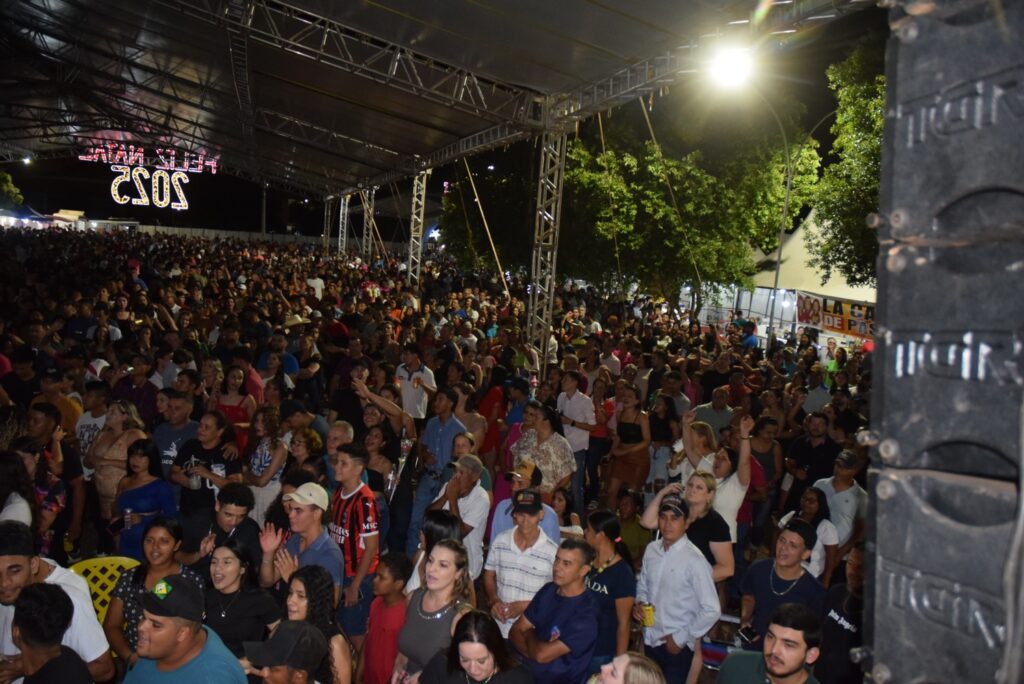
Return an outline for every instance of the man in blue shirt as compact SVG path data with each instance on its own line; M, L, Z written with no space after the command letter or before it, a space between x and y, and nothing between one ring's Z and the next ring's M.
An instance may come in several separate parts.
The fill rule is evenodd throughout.
M543 474L533 461L525 458L514 470L505 474L505 478L511 483L512 495L496 504L491 525L489 538L494 541L500 533L513 528L516 524L513 518L514 496L516 492L529 488L538 489L543 481ZM542 504L543 514L540 523L541 530L552 540L557 542L561 539L558 515L548 504Z
M291 493L283 495L283 502L290 503L288 516L292 535L284 542L284 531L275 529L273 525L266 525L260 535L260 545L263 553L259 576L261 586L268 588L291 575L296 569L310 565L319 565L325 568L331 576L334 586L334 604L338 602L344 577L344 556L339 546L330 537L326 528L329 498L323 487L314 483L305 483Z
M509 636L512 643L523 656L523 664L531 670L538 684L578 684L587 676L597 637L599 612L596 601L585 585L585 579L592 567L595 553L592 547L579 539L566 539L559 548L553 569L553 581L542 588L513 626Z
M434 406L435 416L428 421L419 445L419 462L422 468L412 507L411 522L408 533L405 553L411 557L415 554L419 541L419 532L423 517L428 507L437 497L442 486L445 467L452 459L453 444L455 436L466 431L465 426L452 414L458 398L455 390L448 387L439 388L434 398Z
M199 681L222 682L230 684L246 684L247 680L239 662L226 647L216 633L203 626L205 602L202 590L191 581L180 575L171 575L157 582L151 591L142 595L141 602L144 616L138 627L138 660L125 678L125 684L158 683L179 684L193 684Z

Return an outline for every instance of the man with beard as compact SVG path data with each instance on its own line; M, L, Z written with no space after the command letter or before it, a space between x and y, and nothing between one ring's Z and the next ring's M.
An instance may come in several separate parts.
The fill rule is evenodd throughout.
M863 681L864 675L860 667L850 660L850 650L862 646L864 572L863 571L864 549L862 541L853 547L848 556L845 569L846 583L833 586L826 596L822 629L822 641L821 654L815 667L815 674L823 684L858 684Z
M762 652L734 652L722 663L717 679L717 684L747 684L751 682L765 682L771 684L819 684L809 668L819 659L819 644L821 637L820 623L814 612L805 606L793 603L779 605L771 616L765 637Z

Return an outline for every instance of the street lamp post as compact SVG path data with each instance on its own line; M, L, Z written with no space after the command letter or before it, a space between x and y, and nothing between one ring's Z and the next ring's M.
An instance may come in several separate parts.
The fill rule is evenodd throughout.
M777 111L771 103L758 89L754 88L754 92L767 107L778 126L783 142L785 158L785 189L783 211L779 226L777 256L769 313L768 340L775 332L775 311L778 295L783 253L783 243L789 222L789 210L794 172L786 130ZM725 88L734 89L742 85L753 71L752 50L741 48L726 48L718 52L710 65L709 72L716 83ZM816 129L838 110L832 110L821 118L811 129L805 139L810 139Z

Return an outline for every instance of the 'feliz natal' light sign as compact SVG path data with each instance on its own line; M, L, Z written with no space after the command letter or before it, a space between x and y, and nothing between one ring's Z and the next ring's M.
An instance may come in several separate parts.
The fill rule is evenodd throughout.
M209 173L217 174L218 158L199 153L180 152L170 148L155 148L155 158L146 158L145 147L120 143L108 143L104 146L95 146L79 156L79 160L107 164L116 175L110 186L111 198L120 205L151 206L176 210L187 210L189 205L183 188L189 181L189 174ZM130 186L122 194L122 185L134 183L134 197Z

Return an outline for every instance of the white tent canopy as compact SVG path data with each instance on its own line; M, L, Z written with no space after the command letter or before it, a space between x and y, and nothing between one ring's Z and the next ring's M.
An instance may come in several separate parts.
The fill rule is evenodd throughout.
M805 243L805 232L808 226L814 226L815 216L812 212L796 231L784 238L782 254L782 265L779 277L779 289L793 291L799 290L833 298L872 303L876 303L876 289L872 287L851 285L841 274L834 272L827 283L822 285L822 272L809 265L810 256ZM755 286L761 288L774 288L775 268L756 274L754 278ZM777 258L777 252L773 252L763 257L774 263Z

